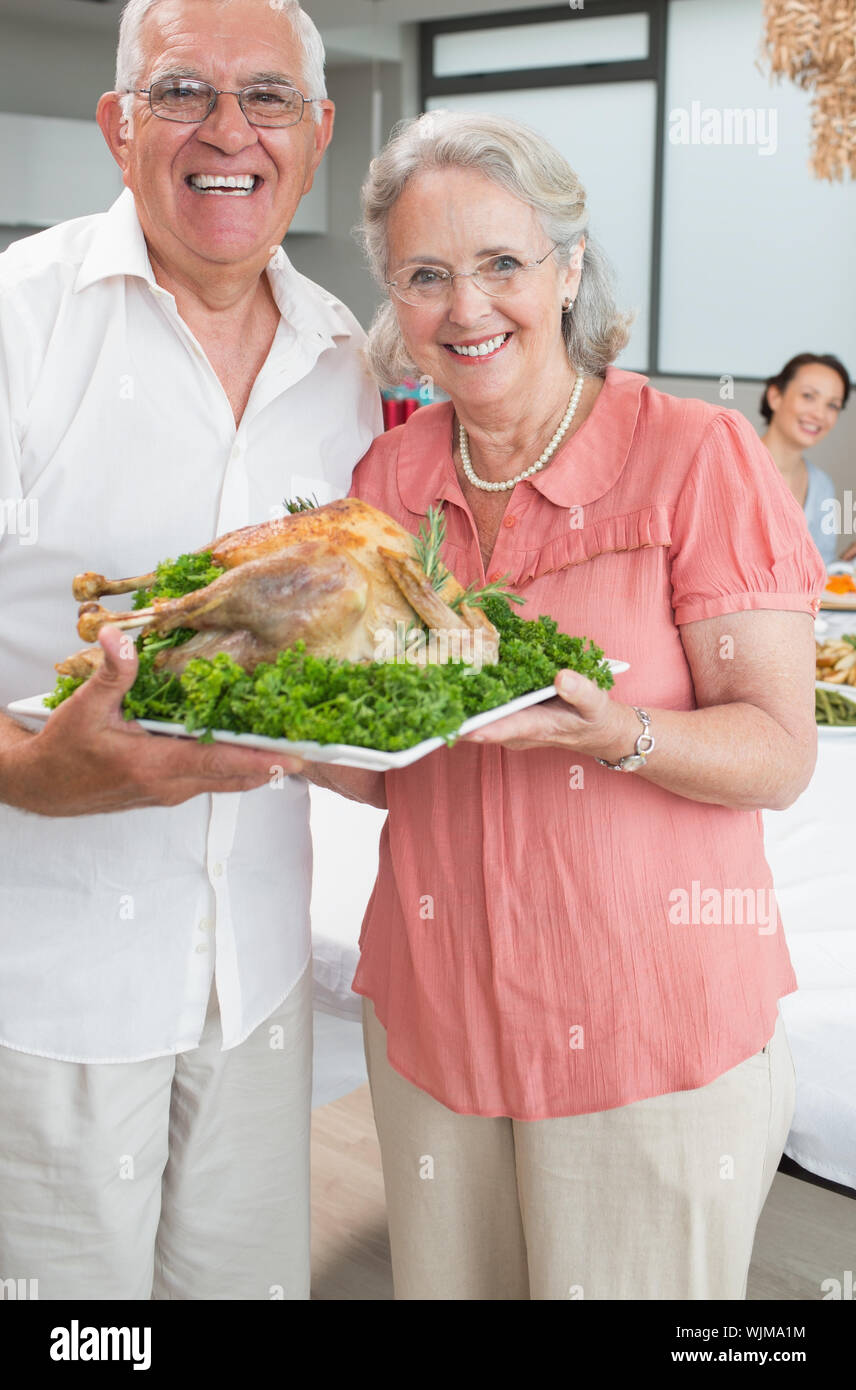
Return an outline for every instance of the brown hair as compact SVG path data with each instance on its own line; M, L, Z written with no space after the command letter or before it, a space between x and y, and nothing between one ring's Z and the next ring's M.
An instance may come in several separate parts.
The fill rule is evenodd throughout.
M760 413L768 424L772 421L773 412L768 402L767 394L770 387L774 386L782 393L801 367L811 365L822 365L834 371L840 376L843 386L843 398L842 407L846 404L851 388L849 375L843 363L834 355L818 355L810 353L801 353L790 359L776 376L771 377L766 381L761 400Z

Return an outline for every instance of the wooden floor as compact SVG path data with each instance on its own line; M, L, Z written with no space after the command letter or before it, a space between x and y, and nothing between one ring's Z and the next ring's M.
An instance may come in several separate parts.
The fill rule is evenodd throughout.
M392 1284L379 1151L375 1133L368 1085L313 1112L312 1171L313 1300L392 1300ZM844 1279L845 1271L856 1271L856 1200L779 1173L776 1177L758 1227L748 1287L748 1300L821 1300L823 1280Z
M312 1112L312 1298L319 1300L392 1300L393 1292L381 1165L368 1084L340 1099Z

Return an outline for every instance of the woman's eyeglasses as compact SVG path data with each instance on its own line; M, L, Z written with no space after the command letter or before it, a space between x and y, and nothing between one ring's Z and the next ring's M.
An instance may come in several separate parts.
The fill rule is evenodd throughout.
M516 292L524 284L523 273L541 265L559 246L554 246L539 260L523 263L509 252L495 255L481 261L472 272L449 272L437 266L416 264L404 266L386 285L406 304L417 307L442 301L450 297L452 282L457 278L471 278L480 290L490 296L497 297Z
M294 125L302 120L305 104L324 98L305 98L299 90L285 83L256 83L237 91L222 91L203 81L180 78L165 78L155 82L147 89L134 89L138 94L147 95L153 114L162 119L182 123L200 123L205 121L214 109L220 95L235 95L246 120L254 126L273 128Z

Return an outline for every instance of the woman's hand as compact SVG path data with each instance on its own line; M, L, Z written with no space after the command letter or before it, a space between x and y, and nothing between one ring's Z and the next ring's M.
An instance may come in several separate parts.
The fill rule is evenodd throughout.
M815 647L812 617L800 612L761 609L742 611L683 625L679 630L692 678L697 708L688 710L660 709L640 691L640 701L651 716L651 729L657 745L645 766L630 774L686 798L741 809L786 809L807 785L815 763L817 744L814 703ZM469 736L472 741L500 743L512 749L559 746L613 762L632 752L642 727L632 707L618 701L583 677L564 671L557 678L559 698L497 722Z
M557 746L613 761L633 752L635 742L642 727L631 706L619 702L589 679L569 670L558 672L555 682L558 698L536 705L500 720L465 737L470 742L499 743L512 750Z

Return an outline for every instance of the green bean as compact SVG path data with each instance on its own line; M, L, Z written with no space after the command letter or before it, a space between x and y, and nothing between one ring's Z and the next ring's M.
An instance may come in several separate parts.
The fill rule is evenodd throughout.
M822 689L816 689L816 719L818 723L831 724L835 724L835 718L830 706L826 691Z
M827 725L832 727L845 726L856 726L856 701L836 691L829 691L816 687L816 719L819 724Z

